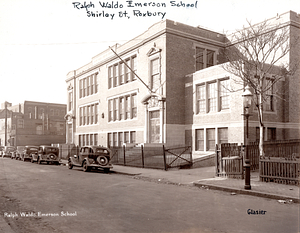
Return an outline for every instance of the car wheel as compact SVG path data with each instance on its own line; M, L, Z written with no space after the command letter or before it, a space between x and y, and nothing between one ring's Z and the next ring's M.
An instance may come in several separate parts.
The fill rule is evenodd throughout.
M98 156L97 159L98 164L102 166L106 166L108 163L109 162L107 158L106 157L101 155L102 156Z
M84 161L83 166L83 171L86 172L90 171L90 167L88 166L86 161Z
M73 167L73 165L71 161L69 160L67 165L69 169L72 169Z

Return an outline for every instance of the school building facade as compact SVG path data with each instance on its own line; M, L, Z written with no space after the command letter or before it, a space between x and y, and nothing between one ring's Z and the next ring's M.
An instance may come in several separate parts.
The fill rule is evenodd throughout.
M232 80L232 74L226 73L222 66L226 61L221 52L229 41L225 35L199 27L194 27L169 20L165 20L155 24L142 34L122 45L116 45L93 57L90 63L68 73L66 79L68 101L66 119L67 124L66 129L67 143L72 143L78 145L91 145L120 146L131 143L136 144L144 143L154 145L160 144L173 145L192 145L193 153L213 150L215 144L223 142L243 142L244 130L242 91L230 93L226 87L232 87L236 85ZM277 84L279 88L287 88L285 99L276 101L272 99L271 108L266 107L265 132L268 140L299 138L299 106L299 102L293 100L299 92L299 72L289 79L285 78ZM280 22L288 23L291 33L299 33L300 20L298 14L294 12L288 12L280 15ZM250 140L256 140L258 123L254 113L250 120ZM290 52L290 61L299 55L299 50Z

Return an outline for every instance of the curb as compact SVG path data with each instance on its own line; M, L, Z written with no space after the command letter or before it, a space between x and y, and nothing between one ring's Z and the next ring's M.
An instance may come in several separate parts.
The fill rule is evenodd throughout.
M257 191L249 190L234 188L230 188L218 185L214 185L203 183L196 182L198 183L194 183L193 182L194 186L201 188L202 187L207 187L213 190L218 190L228 192L233 192L237 194L249 195L254 196L272 199L279 200L291 200L295 203L300 203L300 199L286 196L273 194L265 193Z

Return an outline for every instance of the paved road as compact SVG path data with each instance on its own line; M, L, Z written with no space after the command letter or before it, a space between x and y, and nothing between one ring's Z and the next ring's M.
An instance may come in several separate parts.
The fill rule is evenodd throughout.
M178 186L153 182L115 173L106 174L100 171L96 172L84 173L78 168L69 171L66 166L46 165L39 165L28 162L16 161L5 158L0 160L0 225L0 229L12 229L12 232L55 232L74 233L78 232L135 233L154 233L158 232L169 233L229 232L281 232L290 233L299 232L299 204L281 204L276 201L255 197L237 195L187 186ZM266 211L264 215L247 215L247 209ZM28 217L22 217L20 213L26 213Z

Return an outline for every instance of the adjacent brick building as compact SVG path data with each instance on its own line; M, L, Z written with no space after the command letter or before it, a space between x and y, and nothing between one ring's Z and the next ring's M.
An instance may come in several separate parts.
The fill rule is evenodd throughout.
M6 109L3 103L0 112L0 139L1 145L5 145L5 121L7 122L6 133L6 144L12 146L39 145L61 144L66 142L66 123L64 117L66 114L66 104L61 104L49 103L29 101L25 101L24 103L12 106L11 104L6 102L7 104Z
M188 144L193 146L193 152L213 150L216 143L225 142L243 142L244 129L242 97L240 92L229 93L222 87L235 85L232 81L232 75L225 72L221 65L226 61L221 53L229 39L223 34L198 27L193 27L169 20L165 20L155 24L142 34L122 45L116 45L111 48L119 55L117 56L110 48L92 58L91 62L76 70L69 72L66 79L68 99L67 119L67 143L82 145L96 144L116 146L120 146L124 143L142 143L176 145ZM274 102L274 108L266 114L265 122L267 139L280 139L299 138L299 101L295 101L299 96L299 72L277 84L279 88L287 88L285 99ZM289 25L291 34L299 34L300 21L298 13L288 12L277 17L278 23L285 23ZM256 140L258 123L254 115L250 120L251 141ZM299 49L291 52L288 61L293 63L299 54Z

